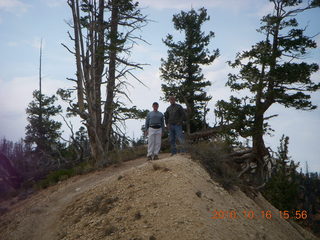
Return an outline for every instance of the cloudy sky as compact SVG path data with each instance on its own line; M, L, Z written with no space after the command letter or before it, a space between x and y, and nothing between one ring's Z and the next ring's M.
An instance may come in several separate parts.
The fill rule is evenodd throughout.
M38 87L39 50L40 40L43 39L43 86L45 94L54 94L58 88L66 88L73 85L65 79L74 76L75 66L73 57L62 47L61 43L72 46L67 36L68 27L66 22L72 18L65 0L0 0L0 54L0 136L15 141L24 136L26 121L25 109L32 98L32 91ZM166 58L166 48L162 41L168 33L174 33L172 21L172 15L184 10L188 10L192 7L196 9L206 7L211 18L202 28L206 31L214 31L216 36L211 42L210 49L220 48L221 56L211 65L203 68L206 78L212 82L212 86L206 90L213 96L209 106L211 110L209 117L210 125L214 125L213 109L217 100L228 99L230 92L225 86L228 73L232 71L225 62L229 60L234 60L236 53L250 48L253 44L264 37L255 31L259 26L261 17L270 11L271 6L267 0L151 0L141 0L142 12L152 20L140 33L150 45L141 43L135 47L132 56L134 61L150 64L136 75L148 86L146 87L131 79L132 87L129 94L134 105L140 108L149 109L152 101L160 101L160 111L164 111L168 104L159 100L162 95L160 88L161 82L159 77L160 57ZM320 150L319 146L320 126L320 109L310 112L287 109L275 104L266 114L280 114L270 122L275 131L271 137L266 137L266 144L275 150L279 143L279 139L283 133L290 137L289 152L295 161L300 162L303 169L307 160L310 170L320 172ZM302 26L308 26L307 31L310 36L319 33L320 9L305 12L298 18ZM139 137L142 121L129 121L126 130L129 136ZM309 53L305 61L320 63L320 52L319 48ZM312 95L314 103L320 103L320 92ZM320 78L319 72L313 75L313 79L318 82ZM320 47L320 35L314 38ZM64 135L68 136L68 130L64 129Z

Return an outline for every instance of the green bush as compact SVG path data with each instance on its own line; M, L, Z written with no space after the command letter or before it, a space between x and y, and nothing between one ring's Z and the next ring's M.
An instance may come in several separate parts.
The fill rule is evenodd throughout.
M45 179L41 180L40 181L36 183L36 188L41 189L46 188L57 183L57 182L65 180L70 177L75 175L75 171L72 167L72 169L62 169L52 172L47 175Z
M74 167L73 169L75 173L75 175L80 175L88 173L95 170L95 167L89 162L83 162L79 164Z
M97 169L91 162L83 162L69 169L62 169L54 171L48 174L45 179L38 181L35 185L35 189L41 189L46 188L55 184L60 181L62 181L76 175L86 174L87 173L93 171ZM120 163L124 161L128 161L140 157L145 156L147 151L146 146L139 146L131 148L132 147L117 151L113 151L109 153L109 158L111 163Z
M266 184L263 193L266 198L276 207L280 210L293 210L298 209L299 187L298 175L297 170L299 164L295 164L291 158L288 154L289 137L283 135L280 141L280 145L278 148L278 152L276 152L276 160L273 167L271 177Z

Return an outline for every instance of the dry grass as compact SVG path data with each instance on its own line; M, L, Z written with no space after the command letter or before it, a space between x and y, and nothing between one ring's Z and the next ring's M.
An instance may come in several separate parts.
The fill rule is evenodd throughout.
M166 172L170 171L170 169L164 165L162 164L157 163L153 163L152 166L152 167L154 171L163 170L161 171Z
M237 171L228 157L232 150L230 146L223 142L207 143L209 142L203 142L193 145L189 146L189 151L193 160L199 161L200 163L206 170L210 175L212 179L218 182L227 190L233 189L233 186L238 185L242 182L237 176Z
M141 157L146 155L147 149L146 145L140 145L142 146L130 147L122 150L118 150L110 152L109 157L111 163L116 163L128 161Z
M108 226L105 231L105 236L109 236L116 232L117 232L118 229L116 227L112 226Z
M163 167L156 163L154 163L153 162L152 167L154 171L161 170Z
M85 211L86 214L94 214L92 213L106 214L113 208L115 207L115 203L119 200L118 197L110 198L104 198L106 197L102 195L98 195L86 206Z
M135 159L139 157L145 156L146 152L146 146L142 146L132 147L118 151L113 151L109 153L108 164L104 163L100 164L99 166L95 166L92 162L84 162L77 165L72 168L68 169L61 169L54 171L47 175L45 179L38 181L34 186L35 189L43 189L48 187L54 185L60 181L63 181L73 176L78 175L86 174L93 171L100 169L102 167L107 167L114 163L114 167L118 167L123 162L129 161ZM119 176L119 180L122 178Z
M142 218L142 215L140 211L137 211L134 215L134 220L138 220Z

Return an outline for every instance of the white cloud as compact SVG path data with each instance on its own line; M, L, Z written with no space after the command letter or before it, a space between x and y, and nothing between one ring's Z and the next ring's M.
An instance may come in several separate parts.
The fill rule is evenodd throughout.
M45 44L45 40L41 39L43 38L38 37L34 37L33 40L28 42L28 44L34 48L39 49L40 49L41 43L42 40L42 48L44 49Z
M320 35L318 35L315 39L315 41L317 45L318 49L320 46Z
M31 40L27 39L15 41L11 41L7 42L7 46L12 47L24 46L31 47L36 49L40 49L41 39L40 37L33 37L33 39ZM42 40L42 47L44 50L45 44L45 40Z
M41 1L49 7L52 8L63 6L66 6L67 5L66 0L43 0Z
M142 64L150 64L147 66L143 66L144 69L149 69L150 67L152 68L154 67L159 68L161 63L160 64L160 59L166 57L166 51L162 51L162 46L154 45L135 45L133 49L132 50L132 60L138 62Z
M204 75L207 80L211 81L212 85L208 90L209 94L213 96L212 101L216 102L218 100L226 100L229 98L230 94L230 90L229 88L225 86L228 76L229 73L234 71L235 70L231 69L227 63L227 61L226 57L221 56L215 60L212 65L208 66L202 66Z
M257 9L259 9L252 14L254 16L256 16L261 17L266 15L270 13L272 13L273 9L274 9L273 4L274 3L269 2L262 5L257 6Z
M290 138L289 143L289 154L296 162L300 162L304 170L305 163L307 160L311 171L320 171L320 164L317 157L320 155L320 150L318 146L318 140L320 132L320 110L318 109L314 111L304 111L286 108L278 104L274 104L268 112L267 115L279 114L278 117L273 118L269 121L271 126L275 130L273 138L265 137L266 144L271 146L275 151L279 145L279 141L283 133ZM313 102L315 103L319 102L320 95L313 97Z
M36 89L38 89L38 76L31 76L27 77L17 77L9 81L7 81L0 79L0 117L1 121L0 128L0 137L5 136L9 139L16 140L24 136L25 128L27 124L26 118L27 118L25 111L28 105L32 100L32 92ZM55 93L58 88L67 86L69 83L66 81L51 79L43 77L43 93L47 95L51 95ZM61 105L61 102L57 103Z
M202 7L211 8L227 8L234 11L238 11L244 9L249 6L250 6L256 2L256 0L227 0L229 1L221 0L163 0L159 1L151 0L141 0L139 1L143 7L149 7L157 9L183 9L198 8Z
M13 137L16 140L23 136L25 125L26 127L26 118L25 111L27 104L31 101L32 97L32 91L36 86L36 77L33 76L29 77L22 77L16 78L11 81L0 80L1 87L0 92L0 117L1 121L0 130L0 137L5 136L12 141Z
M1 113L5 112L9 114L16 113L22 109L26 107L26 102L30 102L32 95L31 97L32 90L36 88L37 78L36 76L31 76L29 77L19 77L15 78L11 81L7 81L1 80L0 81L2 87L0 91Z
M12 47L22 47L20 46L27 47L31 47L39 50L40 49L41 39L40 37L33 37L33 39L31 40L27 39L15 41L11 41L7 42L7 46ZM45 45L45 40L42 40L42 49L44 49Z
M6 44L10 47L15 47L19 45L20 44L16 41L11 41Z
M0 0L0 12L1 10L5 11L18 14L26 12L30 6L29 5L22 2L23 1L15 0Z

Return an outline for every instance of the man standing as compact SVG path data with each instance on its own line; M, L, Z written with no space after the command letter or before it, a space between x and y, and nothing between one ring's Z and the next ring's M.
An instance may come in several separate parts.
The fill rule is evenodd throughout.
M177 153L176 143L176 139L178 139L180 145L184 145L184 138L182 130L182 125L185 120L185 113L183 107L175 102L175 97L170 95L169 100L170 104L171 104L167 109L164 115L165 115L165 119L166 125L168 129L170 137L171 152L171 156ZM181 147L180 151L184 153L183 147Z
M156 102L152 103L153 111L148 113L145 124L145 135L148 135L148 151L147 156L148 160L157 159L158 159L158 155L160 150L161 144L161 140L162 132L164 128L164 117L162 113L158 111L159 104Z

